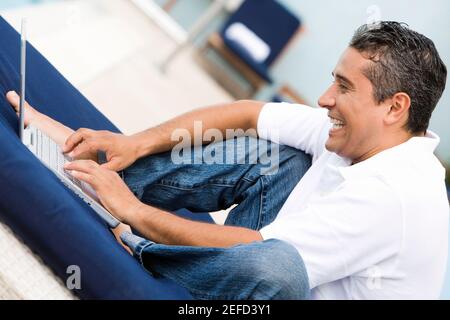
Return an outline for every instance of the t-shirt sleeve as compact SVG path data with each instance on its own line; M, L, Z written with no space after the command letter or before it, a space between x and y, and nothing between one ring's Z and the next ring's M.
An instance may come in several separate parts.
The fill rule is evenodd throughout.
M402 232L402 218L400 201L386 184L376 179L367 179L358 183L343 183L340 188L331 194L312 200L308 206L301 212L284 213L282 217L260 230L263 239L275 238L285 241L296 247L304 262L308 273L311 288L369 270L385 259L397 253L400 247Z
M268 103L262 109L258 119L257 131L260 138L299 149L304 151L312 156L314 161L322 154L325 149L325 143L328 137L328 132L331 125L327 115L327 109L322 109L309 107L304 105L284 103Z

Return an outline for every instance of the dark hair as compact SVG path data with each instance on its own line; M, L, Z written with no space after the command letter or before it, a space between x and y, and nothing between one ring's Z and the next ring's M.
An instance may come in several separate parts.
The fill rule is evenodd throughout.
M446 83L447 70L437 51L433 42L423 35L410 29L406 24L395 22L384 21L371 25L363 25L355 33L349 45L368 57L374 63L363 71L365 75L372 83L374 90L374 97L378 104L400 92L404 92L409 95L411 102L408 121L405 127L413 134L426 132L430 121L431 115L444 91Z

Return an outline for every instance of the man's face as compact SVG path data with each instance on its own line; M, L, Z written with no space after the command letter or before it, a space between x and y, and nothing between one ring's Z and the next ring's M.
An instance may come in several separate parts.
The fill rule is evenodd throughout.
M343 157L349 158L354 162L358 162L368 158L379 151L383 136L383 118L386 111L386 107L382 105L377 105L374 99L372 83L369 80L363 73L364 69L372 62L364 57L356 50L352 48L348 48L343 54L338 63L333 73L334 82L322 96L319 100L319 105L329 110L328 114L332 123L335 123L329 133L329 138L326 143L327 150L334 152Z

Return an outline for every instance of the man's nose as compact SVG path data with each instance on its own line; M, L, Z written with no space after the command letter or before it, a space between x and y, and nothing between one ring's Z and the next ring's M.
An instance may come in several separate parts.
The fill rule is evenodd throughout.
M318 103L320 107L330 109L335 106L335 98L333 94L333 86L332 86L319 98Z

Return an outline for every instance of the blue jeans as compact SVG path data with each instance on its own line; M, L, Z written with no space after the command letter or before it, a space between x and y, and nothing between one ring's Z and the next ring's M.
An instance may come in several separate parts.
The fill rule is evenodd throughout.
M175 164L172 160L170 151L140 159L123 172L123 178L135 195L145 203L169 211L186 208L194 212L208 212L226 209L235 204L239 204L230 211L225 224L258 230L272 222L293 189L311 165L311 158L301 151L250 137L242 137L219 142L211 145L192 148L193 152L183 156L187 163ZM304 264L297 250L288 243L274 239L235 246L230 248L216 248L162 245L135 235L125 233L122 238L128 244L142 264L152 275L165 277L174 280L186 288L196 299L305 299L309 297L308 278ZM224 156L235 161L224 164L202 164L202 156L206 151L210 152L212 146L215 151L221 151ZM261 153L261 145L268 145L270 151ZM270 163L266 159L277 153L277 159ZM257 156L258 161L249 161Z

